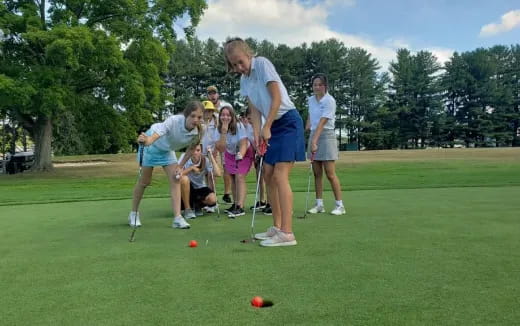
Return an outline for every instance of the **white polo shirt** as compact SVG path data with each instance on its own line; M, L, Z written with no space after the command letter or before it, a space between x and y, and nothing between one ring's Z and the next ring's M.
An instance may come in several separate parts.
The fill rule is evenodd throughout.
M325 125L324 129L335 129L335 123L336 101L328 92L318 101L315 96L308 97L309 117L311 127L311 131L314 131L317 127L321 118L327 118L328 120Z
M194 186L195 189L199 189L207 186L206 181L206 175L212 172L213 168L211 164L209 159L205 157L200 158L205 160L205 170L198 173L191 171L188 174L190 181ZM184 165L184 169L187 169L194 165L195 165L192 160L194 158L190 158ZM182 157L181 155L181 159L182 161ZM200 165L200 161L199 164L197 165Z
M280 90L281 96L281 104L276 116L275 119L279 119L285 113L295 108L295 106L289 98L287 90L284 85L273 64L268 59L258 56L260 57L253 57L251 63L251 71L249 75L242 75L240 81L240 94L245 97L248 97L251 102L262 114L266 118L268 117L271 107L272 100L266 84L272 81L276 82Z
M229 132L227 133L226 140L226 151L231 154L236 154L236 150L239 145L241 139L247 138L247 133L245 128L243 124L241 123L237 123L237 131L235 135L234 135ZM216 127L215 132L215 139L220 139L220 134L217 127Z
M156 123L151 126L151 131L161 136L151 145L163 151L175 151L186 147L195 143L198 139L198 130L196 127L189 131L185 127L185 116L181 114L179 115L175 115L168 117L163 123Z

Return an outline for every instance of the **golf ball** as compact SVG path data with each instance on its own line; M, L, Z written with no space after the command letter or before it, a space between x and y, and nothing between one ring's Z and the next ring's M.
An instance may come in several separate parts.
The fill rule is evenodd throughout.
M193 248L198 246L198 244L196 240L191 240L189 243L189 247L192 247Z
M255 307L262 307L263 305L263 301L262 297L258 296L254 296L256 297L253 297L251 301L251 305L253 305Z

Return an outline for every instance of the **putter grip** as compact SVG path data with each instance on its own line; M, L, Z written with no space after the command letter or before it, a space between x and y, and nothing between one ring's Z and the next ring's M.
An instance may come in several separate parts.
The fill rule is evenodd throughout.
M144 151L144 147L141 143L139 146L139 164L140 168L142 166Z

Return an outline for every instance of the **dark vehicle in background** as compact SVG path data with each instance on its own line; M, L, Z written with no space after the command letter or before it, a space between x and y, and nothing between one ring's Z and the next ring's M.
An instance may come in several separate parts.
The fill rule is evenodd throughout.
M14 174L22 172L31 168L31 167L34 162L34 152L18 152L13 155L8 153L5 160L1 161L1 169L0 169L2 173L10 174Z

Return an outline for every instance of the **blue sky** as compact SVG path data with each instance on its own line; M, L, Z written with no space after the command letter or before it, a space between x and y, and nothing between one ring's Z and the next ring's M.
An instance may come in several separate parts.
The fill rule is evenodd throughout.
M218 41L224 41L228 36L251 37L261 40L266 39L275 43L282 43L292 46L333 38L338 39L350 47L357 46L365 48L378 59L384 70L393 59L398 48L407 48L412 51L429 50L443 63L456 51L461 52L501 44L507 45L520 43L520 0L504 0L487 1L483 0L430 0L266 0L208 0L208 7L197 29L197 36L204 40L210 37Z
M490 37L479 37L481 27L492 22L499 22L501 16L507 12L520 9L520 1L505 0L485 1L454 0L450 1L403 0L396 1L359 0L353 5L348 7L344 6L338 10L331 10L327 21L331 29L367 36L377 42L383 42L389 39L402 39L419 47L426 46L436 46L454 49L458 51L472 50L478 47L488 47L497 44L511 44L520 42L520 23L515 29Z

